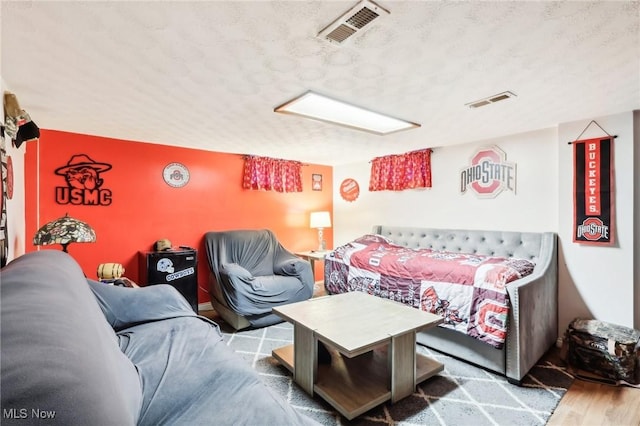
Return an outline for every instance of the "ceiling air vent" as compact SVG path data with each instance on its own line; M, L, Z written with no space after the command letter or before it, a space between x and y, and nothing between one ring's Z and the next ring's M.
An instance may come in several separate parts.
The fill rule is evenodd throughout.
M491 104L497 102L511 98L516 97L514 93L507 91L502 93L501 93L469 103L465 104L471 108L476 108Z
M384 9L372 1L368 0L363 0L329 25L319 32L318 37L329 42L339 45L350 39L353 35L361 33L370 27L370 23L378 18L382 15L388 15L390 12Z

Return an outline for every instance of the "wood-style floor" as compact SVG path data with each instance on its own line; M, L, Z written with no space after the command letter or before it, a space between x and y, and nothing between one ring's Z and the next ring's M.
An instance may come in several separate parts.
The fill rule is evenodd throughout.
M546 425L551 426L640 426L640 389L626 386L612 386L576 379L562 399ZM559 349L553 348L544 357L556 365L563 365Z
M624 386L617 387L580 380L575 380L548 421L547 426L635 426L640 425L640 389Z

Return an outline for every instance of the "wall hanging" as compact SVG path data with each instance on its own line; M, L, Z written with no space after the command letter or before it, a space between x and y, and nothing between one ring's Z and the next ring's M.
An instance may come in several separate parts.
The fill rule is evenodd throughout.
M355 201L358 197L360 191L358 182L355 179L349 178L343 180L340 186L340 196L346 201L351 202Z
M322 175L320 174L312 174L312 190L317 191L321 191L322 189Z
M6 183L7 187L6 189L7 199L11 200L13 198L14 188L14 175L12 157L10 156L6 156Z
M184 187L188 183L190 178L190 174L188 168L184 165L178 162L174 162L167 165L163 170L163 179L167 185L177 188Z
M0 140L0 205L0 267L4 267L8 260L8 244L9 240L8 231L7 209L8 187L8 178L9 174L8 167L8 159L5 148L5 139L3 136Z
M574 142L568 142L573 145L574 178L573 182L574 204L573 242L578 243L596 245L612 245L614 241L613 229L614 225L614 209L613 178L614 174L613 157L613 141L616 136L611 136L594 121L592 120ZM592 123L596 125L608 136L583 140L578 140Z

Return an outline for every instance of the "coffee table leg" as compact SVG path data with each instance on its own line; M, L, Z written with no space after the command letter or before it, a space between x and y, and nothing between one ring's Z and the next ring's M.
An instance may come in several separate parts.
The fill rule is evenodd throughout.
M391 401L394 403L412 394L415 390L416 372L416 352L415 333L411 332L396 336L392 336L389 354L389 370L391 373Z
M313 396L315 378L317 370L317 350L313 330L295 324L294 327L294 380L304 391Z

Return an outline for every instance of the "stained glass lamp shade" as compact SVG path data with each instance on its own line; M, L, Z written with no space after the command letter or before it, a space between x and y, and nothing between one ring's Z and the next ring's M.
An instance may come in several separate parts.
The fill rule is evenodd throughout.
M69 243L96 242L96 236L95 231L86 223L71 217L67 213L65 216L50 222L41 227L36 233L33 240L33 244L40 245L61 244L63 252L67 252L67 247Z

